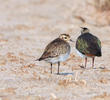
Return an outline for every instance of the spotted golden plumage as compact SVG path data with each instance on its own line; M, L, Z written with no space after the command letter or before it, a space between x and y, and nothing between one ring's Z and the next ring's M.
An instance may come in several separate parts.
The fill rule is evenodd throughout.
M87 57L91 57L92 59L92 67L94 67L94 60L95 56L99 57L102 56L101 49L101 41L95 36L90 33L88 28L82 28L81 34L77 39L76 44L76 48L78 52L80 55L80 56L85 57L85 66L86 68L87 58Z
M69 41L71 41L70 36L67 34L62 34L59 36L60 37L54 40L46 46L46 47L43 54L42 55L38 60L40 60L38 61L44 60L50 63L51 65L51 74L52 72L52 64L54 63L58 63L58 73L59 75L59 70L60 62L62 62L66 60L69 56L70 52L70 46L68 42Z

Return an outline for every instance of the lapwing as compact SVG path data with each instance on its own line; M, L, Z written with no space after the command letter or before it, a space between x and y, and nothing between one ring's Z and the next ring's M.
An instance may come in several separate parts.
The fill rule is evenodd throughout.
M85 58L85 64L84 68L86 68L87 60L88 57L92 58L92 68L94 68L94 61L96 56L99 57L103 56L102 55L101 48L101 42L98 37L97 37L90 33L89 29L85 27L81 27L81 34L77 39L76 44L76 48L77 52L80 56Z
M66 60L67 60L68 56L69 58L71 48L69 44L69 41L72 41L70 37L70 35L66 34L61 34L60 36L48 44L45 49L42 55L38 60L41 61L43 60L49 63L50 63L51 67L51 74L52 72L52 64L57 63L58 63L58 70L57 74L59 74L60 61L61 62L62 62Z

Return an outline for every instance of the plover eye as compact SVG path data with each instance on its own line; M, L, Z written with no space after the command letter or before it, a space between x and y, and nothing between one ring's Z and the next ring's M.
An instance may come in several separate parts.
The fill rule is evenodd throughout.
M64 39L67 39L67 37L64 37Z

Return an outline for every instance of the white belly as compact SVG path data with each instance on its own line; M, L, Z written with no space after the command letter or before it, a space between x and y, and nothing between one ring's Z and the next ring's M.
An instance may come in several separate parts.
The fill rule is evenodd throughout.
M59 57L51 58L46 59L44 60L50 63L55 63L62 62L66 60L67 60L68 56L69 58L70 52L68 52L68 53L60 55Z
M76 51L80 57L85 58L86 57L93 58L94 56L89 57L91 56L85 56L85 55L81 53L76 49Z
M81 53L76 49L77 54L81 57L85 58L86 56L85 55Z

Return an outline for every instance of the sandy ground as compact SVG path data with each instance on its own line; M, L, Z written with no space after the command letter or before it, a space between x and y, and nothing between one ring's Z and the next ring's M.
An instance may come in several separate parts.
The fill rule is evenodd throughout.
M0 100L110 100L110 45L110 22L109 13L97 11L93 6L93 2L89 2L86 0L82 2L82 0L0 0ZM44 61L40 62L35 62L34 60L40 57L46 45L51 41L56 38L62 33L69 33L74 41L80 34L80 26L85 26L89 28L93 34L99 37L102 42L102 48L103 56L100 58L96 58L95 63L95 69L91 69L91 58L88 62L87 69L79 68L83 64L83 60L76 54L75 47L75 43L71 43L72 50L69 59L63 63L61 65L60 69L61 75L56 75L57 69L57 65L54 65L53 70L54 74L50 74L50 65Z

